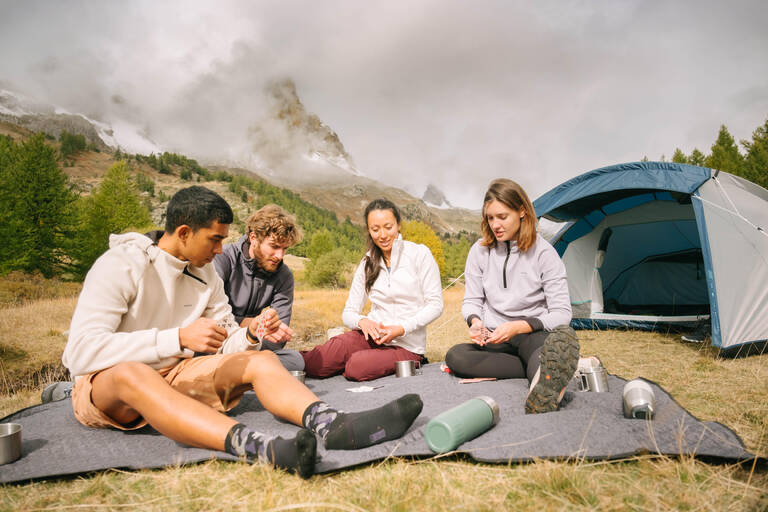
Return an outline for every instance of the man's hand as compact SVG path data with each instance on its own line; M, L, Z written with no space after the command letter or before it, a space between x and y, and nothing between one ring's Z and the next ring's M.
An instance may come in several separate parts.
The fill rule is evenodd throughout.
M265 340L276 343L280 343L287 342L291 340L294 333L290 327L284 323L281 322L278 330L273 333L269 334L264 337Z
M199 318L189 325L179 329L179 342L181 349L185 348L197 353L204 353L211 354L216 353L223 343L228 334L226 329L217 325L215 320L210 318Z
M274 309L267 307L262 311L260 315L252 319L248 328L249 331L252 337L261 340L267 336L278 331L282 322Z
M380 330L381 336L378 340L374 340L377 344L381 345L386 344L396 338L405 334L404 327L399 325L385 326L380 324Z

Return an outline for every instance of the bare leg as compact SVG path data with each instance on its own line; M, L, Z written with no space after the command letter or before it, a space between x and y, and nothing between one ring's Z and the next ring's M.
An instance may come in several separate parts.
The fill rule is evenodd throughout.
M128 424L141 416L158 431L169 438L193 446L223 451L227 434L237 421L175 390L153 368L141 363L129 362L119 364L101 372L93 378L91 400L96 407L119 423Z
M253 389L262 405L270 412L297 425L302 426L302 415L309 405L320 399L305 386L291 375L284 368L275 354L268 351L249 351L230 355L220 365L214 377L214 385L222 398L226 398L229 393L242 391L245 386Z

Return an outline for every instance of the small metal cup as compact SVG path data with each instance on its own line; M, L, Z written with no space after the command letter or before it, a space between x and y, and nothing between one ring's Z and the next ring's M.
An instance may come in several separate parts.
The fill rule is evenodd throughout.
M402 360L400 361L396 361L395 366L395 373L397 377L408 377L422 374L422 370L420 368L420 361L410 360Z
M609 391L607 373L604 367L601 366L597 367L583 367L578 370L579 380L579 391L600 392L605 392Z
M0 465L9 463L21 458L22 430L22 425L14 423L0 423Z
M306 375L304 371L297 370L293 370L289 372L292 376L298 380L303 383L305 382L305 377Z

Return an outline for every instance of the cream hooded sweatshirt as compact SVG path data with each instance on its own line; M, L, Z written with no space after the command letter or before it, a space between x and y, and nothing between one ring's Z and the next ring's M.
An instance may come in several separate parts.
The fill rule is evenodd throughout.
M181 350L178 330L203 317L216 319L227 325L229 336L218 352L229 353L258 348L258 344L249 344L244 328L237 327L220 278L211 263L197 268L174 257L154 244L149 237L136 233L110 236L110 249L97 259L87 275L73 316L68 339L62 358L63 363L74 376L80 376L128 361L142 362L156 369L173 365L183 358L193 357L193 352L188 349Z

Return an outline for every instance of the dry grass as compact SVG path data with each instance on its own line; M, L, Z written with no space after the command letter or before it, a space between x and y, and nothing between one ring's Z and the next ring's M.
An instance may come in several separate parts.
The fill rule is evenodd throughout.
M264 467L213 461L200 465L134 472L109 471L71 480L0 486L0 510L120 509L177 510L453 510L604 509L649 510L765 510L768 506L768 470L730 465L712 465L690 458L674 459L646 455L618 462L550 461L507 466L479 464L464 459L446 458L417 461L389 460L334 474L317 476L308 481ZM623 331L581 332L582 353L598 355L609 370L627 379L641 375L659 383L693 414L703 420L719 421L737 431L750 451L768 457L768 355L733 360L717 358L710 348L680 343L679 336ZM64 340L44 333L63 330L74 306L74 301L46 301L2 310L4 332L14 325L14 347L20 346L43 360L58 360ZM293 324L298 336L292 345L301 349L323 341L326 329L337 326L347 293L343 290L297 290ZM451 289L445 292L446 313L429 327L428 358L440 361L449 347L463 340L465 328L458 314L463 289ZM0 397L0 416L39 401L39 389Z

